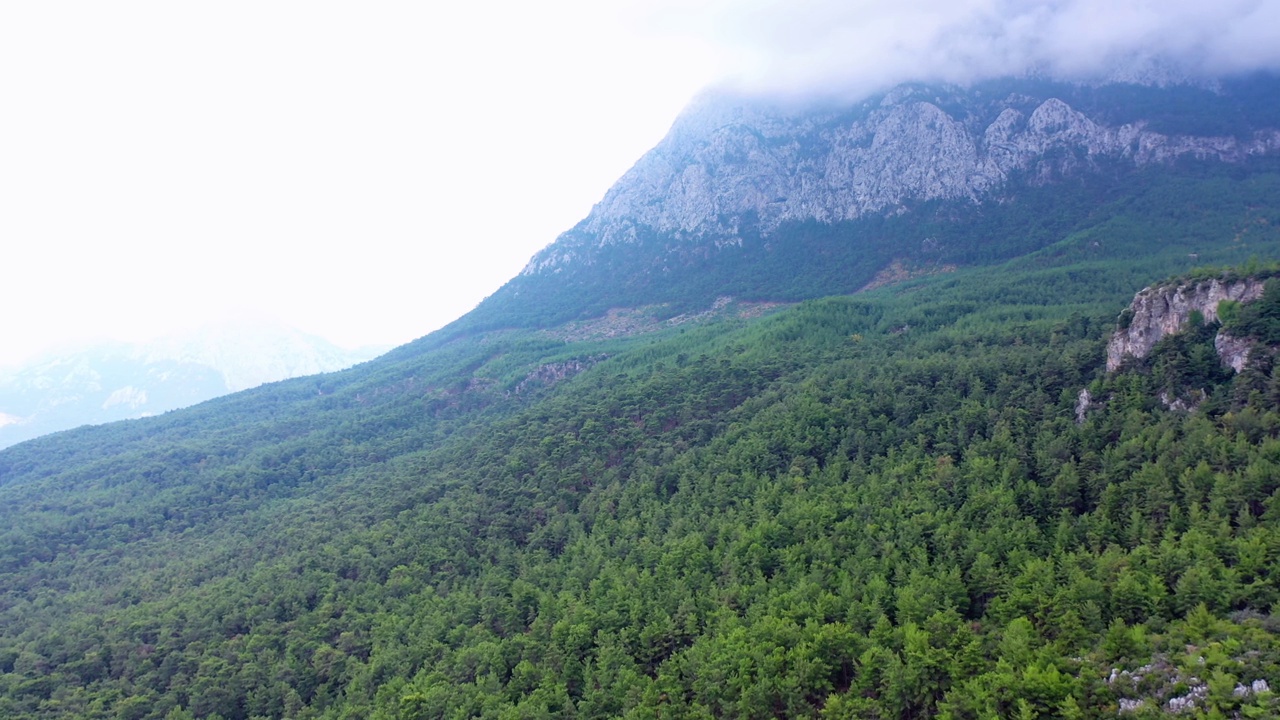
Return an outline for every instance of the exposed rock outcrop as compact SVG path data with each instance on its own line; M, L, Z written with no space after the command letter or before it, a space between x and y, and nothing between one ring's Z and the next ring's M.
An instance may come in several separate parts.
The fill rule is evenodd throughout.
M1080 390L1077 398L1077 402L1075 408L1075 415L1077 424L1083 424L1089 411L1094 405L1092 395L1087 387Z
M526 392L536 387L545 387L555 385L576 375L586 370L609 357L606 353L586 357L545 364L536 368L517 384L513 392L518 395Z
M1204 389L1198 389L1180 394L1165 390L1160 392L1158 396L1162 403L1167 409L1177 412L1194 412L1207 398L1207 394Z
M1224 332L1219 332L1215 338L1215 347L1223 363L1231 367L1237 373L1242 371L1247 363L1254 344L1251 340L1234 336Z
M1107 372L1116 371L1128 357L1143 359L1164 336L1184 330L1194 313L1200 313L1206 323L1218 321L1218 305L1224 300L1248 302L1261 298L1264 288L1262 280L1248 278L1231 280L1214 279L1173 286L1155 286L1140 291L1124 314L1122 324L1113 334L1107 346ZM1248 348L1241 345L1244 341L1230 338L1216 343L1225 361L1239 372L1247 358Z

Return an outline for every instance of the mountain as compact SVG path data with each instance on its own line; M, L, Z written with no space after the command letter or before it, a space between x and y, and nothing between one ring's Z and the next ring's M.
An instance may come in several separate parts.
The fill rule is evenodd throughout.
M1280 708L1280 384L1280 170L1273 156L1275 79L1262 77L1198 86L1085 86L1009 81L962 90L908 86L850 108L733 108L718 98L693 107L597 208L475 311L444 329L348 370L273 383L168 414L41 437L0 452L0 716L16 718L701 718L1276 717ZM1220 336L1246 347L1238 370L1220 355ZM1009 153L983 143L1003 115Z
M140 344L106 344L43 358L18 367L0 370L0 448L67 428L159 414L225 394L292 377L336 371L371 358L377 353L369 348L350 352L321 339L278 324L227 322Z
M895 215L926 201L959 200L977 203L1008 198L1013 177L1038 186L1117 164L1135 167L1170 163L1185 157L1233 162L1280 151L1274 108L1252 104L1253 92L1232 94L1230 89L1184 89L1207 115L1226 114L1237 122L1156 121L1139 117L1121 123L1079 87L1006 82L965 90L950 87L904 86L848 109L799 111L713 95L703 98L678 120L668 136L614 186L583 223L533 259L523 275L544 274L576 262L589 264L600 249L654 235L721 248L742 244L744 233L769 239L785 224L811 221L834 224L871 216Z
M790 301L858 291L895 262L917 269L990 263L1040 249L1089 216L1098 202L1146 194L1150 182L1168 182L1167 173L1205 163L1247 164L1274 160L1280 148L1279 80L1263 76L1218 82L1213 86L1177 85L1167 89L1123 84L1084 86L1032 80L988 82L969 88L905 85L847 108L797 108L715 94L702 97L677 120L667 137L625 174L583 221L535 256L521 274L480 307L472 320L485 326L554 324L614 307L666 301L681 312L710 304L719 294L759 301Z

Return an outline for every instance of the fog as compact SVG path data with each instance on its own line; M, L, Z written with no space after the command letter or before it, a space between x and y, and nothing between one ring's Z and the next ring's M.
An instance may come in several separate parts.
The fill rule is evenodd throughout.
M1269 0L1048 0L812 0L804 1L748 0L741 2L701 2L686 27L715 47L725 66L727 83L743 91L789 97L813 95L849 99L904 81L942 81L962 84L998 76L1036 74L1064 79L1092 81L1109 79L1159 81L1280 68L1280 3Z

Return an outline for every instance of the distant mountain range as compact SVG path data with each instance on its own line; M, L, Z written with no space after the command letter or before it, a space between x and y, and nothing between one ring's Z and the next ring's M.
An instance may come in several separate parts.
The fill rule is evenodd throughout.
M376 356L382 348L342 349L325 340L276 323L246 324L222 323L144 343L108 343L45 356L14 368L0 368L0 448L42 435L79 426L155 415L270 382L343 369Z

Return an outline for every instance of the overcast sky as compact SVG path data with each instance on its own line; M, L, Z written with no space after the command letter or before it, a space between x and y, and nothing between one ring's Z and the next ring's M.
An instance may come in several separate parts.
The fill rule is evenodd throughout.
M229 315L267 315L344 345L403 343L457 318L519 271L530 256L584 216L617 177L661 137L682 106L705 85L723 81L750 92L851 97L906 79L959 81L1032 69L1083 77L1119 63L1137 66L1155 59L1220 73L1280 64L1280 1L1046 0L1031 3L990 0L615 0L493 0L462 3L223 0L217 3L44 0L0 5L0 246L3 250L0 364L91 336L136 340Z

